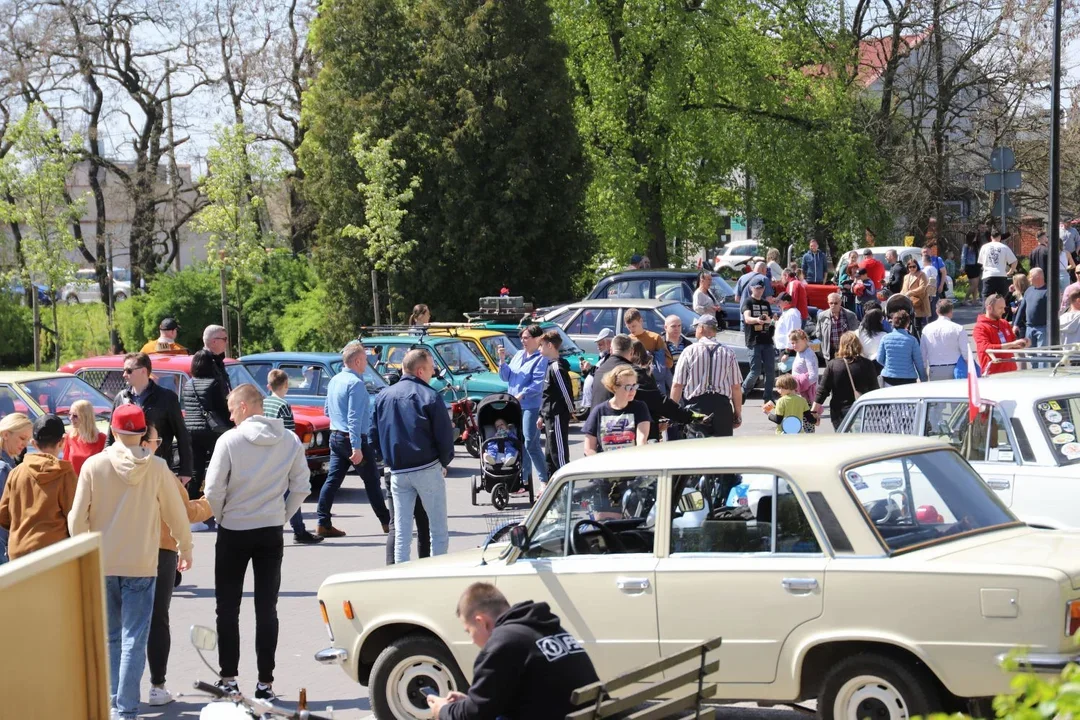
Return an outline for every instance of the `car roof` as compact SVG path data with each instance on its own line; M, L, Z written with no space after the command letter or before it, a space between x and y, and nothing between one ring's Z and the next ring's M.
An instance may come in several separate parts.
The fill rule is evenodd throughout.
M811 491L838 480L841 471L849 465L879 460L889 454L949 449L943 441L906 435L849 434L834 435L814 434L751 436L689 440L672 443L661 443L600 453L577 460L566 467L573 473L639 474L645 470L691 471L713 466L734 470L746 469L792 476L804 491Z
M501 335L505 335L504 332L487 327L435 327L427 329L427 334L439 337L454 337L479 339Z
M158 354L149 354L153 371L170 370L190 373L192 356L188 355ZM62 367L71 367L78 369L89 367L118 368L123 366L125 355L103 355L79 359L67 363ZM226 358L224 363L229 364L239 363L238 359Z
M286 361L309 362L332 362L341 360L341 353L319 352L289 352L277 351L245 355L240 358L240 362L253 361Z
M694 269L662 268L653 269L637 269L625 270L610 274L604 277L601 282L614 279L630 278L654 276L655 277L672 277L676 276L681 277L685 276L696 278L702 270Z
M375 336L362 338L365 345L370 344L442 344L455 341L461 341L457 338L440 335L433 336L429 334L419 335L407 334L403 335Z
M17 383L61 377L71 377L71 373L56 371L0 371L0 382L12 382Z
M1080 393L1080 375L1060 374L1052 377L1049 370L1031 370L987 376L979 379L978 384L980 394L984 400L998 401L1008 399L1015 399L1066 395ZM892 401L906 399L945 398L964 398L968 396L967 379L937 381L887 387L871 391L861 396L860 401Z
M639 309L652 309L668 306L679 302L677 300L671 299L662 300L646 298L597 298L599 299L584 300L573 302L556 309L553 313L570 308L612 308L633 307Z

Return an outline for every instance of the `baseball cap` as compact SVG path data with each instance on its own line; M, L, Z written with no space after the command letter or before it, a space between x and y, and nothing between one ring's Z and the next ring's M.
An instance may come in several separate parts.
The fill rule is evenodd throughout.
M864 256L872 256L873 252L870 248L867 248L863 249L862 254Z
M54 445L60 442L63 438L65 434L65 427L62 420L54 414L47 414L39 417L34 421L32 430L34 441L39 445Z
M703 314L694 319L692 326L695 328L702 325L716 327L717 323L716 318L710 314Z
M111 426L114 433L122 435L143 435L146 430L146 421L144 412L138 405L126 403L116 407L112 413Z
M167 317L162 320L158 329L167 331L178 330L180 327L178 323L175 319L171 317Z
M614 331L610 328L604 328L599 331L596 337L595 341L598 342L602 340L614 338Z
M760 287L765 288L765 278L760 276L750 280L749 283L750 288Z
M638 254L635 254L631 256L630 261L631 264L637 264L641 262L642 258L642 256Z

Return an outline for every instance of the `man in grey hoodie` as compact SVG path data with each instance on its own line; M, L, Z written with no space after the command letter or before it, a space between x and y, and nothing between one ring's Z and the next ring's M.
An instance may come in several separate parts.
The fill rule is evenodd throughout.
M239 616L244 579L249 561L253 567L258 679L255 698L269 700L275 699L272 687L278 632L277 604L283 555L282 526L296 513L309 490L309 473L303 448L295 433L287 431L282 420L263 416L263 397L254 385L244 383L228 395L228 408L236 427L224 433L217 442L207 471L205 493L219 526L216 545L215 591L222 689L235 690L240 651Z

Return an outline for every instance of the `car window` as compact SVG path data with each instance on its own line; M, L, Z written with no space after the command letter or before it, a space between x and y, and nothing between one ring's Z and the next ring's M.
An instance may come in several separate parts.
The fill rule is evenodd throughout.
M562 328L557 326L554 328L560 336L563 342L560 348L560 357L565 357L575 355L582 353L581 349Z
M566 308L556 314L548 319L549 322L553 322L561 327L565 325L566 321L568 321L577 310L574 308Z
M96 416L106 418L110 416L112 407L111 401L85 381L76 376L63 376L60 377L28 381L19 384L23 392L35 400L39 407L47 412L66 418L72 404L78 400L87 400L92 404Z
M966 398L962 400L928 401L924 430L926 436L946 441L955 448L970 462L998 462L1012 464L1017 462L1009 436L1007 422L1000 407L984 408L976 418L974 423L969 422L969 405Z
M806 514L787 481L767 473L707 473L675 476L671 536L671 553L821 553L820 548Z
M508 341L507 335L495 335L484 337L481 341L489 355L493 358L497 360L499 347L504 347L508 356L512 356L515 351L514 347Z
M153 375L155 382L161 387L171 391L179 396L182 390L180 383L180 375L176 373L163 373L155 372Z
M1037 420L1050 444L1054 458L1060 465L1070 465L1080 462L1080 444L1076 426L1080 421L1080 395L1070 397L1062 397L1040 401L1036 406Z
M664 328L664 318L654 311L647 309L641 313L642 315L643 326L645 330L657 333L663 336L665 331Z
M843 478L864 512L866 517L889 551L895 552L922 545L944 541L949 537L1014 524L1018 522L976 472L953 451L935 450L866 463L844 471Z
M636 279L627 281L615 282L609 285L602 296L610 299L635 298L648 298L650 281L643 279Z
M692 325L697 316L692 310L682 303L671 303L658 307L660 317L661 327L657 332L663 333L662 326L663 318L673 314L680 318L684 329L683 333L693 333Z
M464 342L458 341L440 343L435 348L436 353L451 372L455 374L463 374L485 372L488 368Z
M719 273L713 273L712 278L712 283L710 289L710 293L718 299L722 299L726 297L733 297L735 294L734 288L728 282L726 277ZM737 281L737 275L733 275L730 270L725 275L732 277Z
M15 412L19 412L33 416L26 404L15 392L9 385L0 385L0 418L8 414Z
M526 558L544 558L577 555L645 553L654 553L655 505L658 477L653 474L644 476L580 478L564 484L553 498L532 533L529 550L522 555Z
M109 399L113 400L118 393L127 387L127 383L123 376L121 368L111 369L83 368L77 371L76 375L98 390Z
M654 293L653 297L659 300L667 300L685 303L692 303L692 292L686 284L681 280L657 280L655 283Z
M265 398L268 394L268 391L264 385L260 385L246 368L241 363L228 363L225 366L231 387L235 389L241 385L246 384L254 385Z
M261 386L265 386L268 382L268 376L269 372L272 368L272 364L268 363L244 363L244 364L255 379Z
M866 403L858 406L851 411L853 416L847 431L859 433L916 434L916 422L918 411L918 403L892 402L894 403Z
M410 347L403 345L390 345L383 347L383 352L382 356L383 364L390 368L401 370L403 360Z
M567 329L568 334L576 335L595 336L602 328L608 328L615 332L617 320L616 309L612 308L585 308L581 313L571 324Z
M322 367L309 364L281 364L278 369L284 371L288 376L288 388L285 395L312 395L317 394L325 372Z

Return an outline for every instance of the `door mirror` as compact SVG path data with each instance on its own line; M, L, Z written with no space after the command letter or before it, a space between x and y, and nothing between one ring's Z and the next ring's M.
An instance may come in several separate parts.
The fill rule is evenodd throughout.
M677 509L679 513L684 514L703 510L705 506L705 500L703 494L699 491L696 490L683 494L679 500Z
M196 649L204 651L212 651L216 649L217 645L217 634L215 630L204 626L192 625L190 631L190 639L192 644Z
M400 381L402 376L400 371L395 370L388 370L383 376L386 381L389 385L393 385Z
M517 525L510 529L510 542L512 546L523 552L529 551L530 543L527 527L524 525Z

